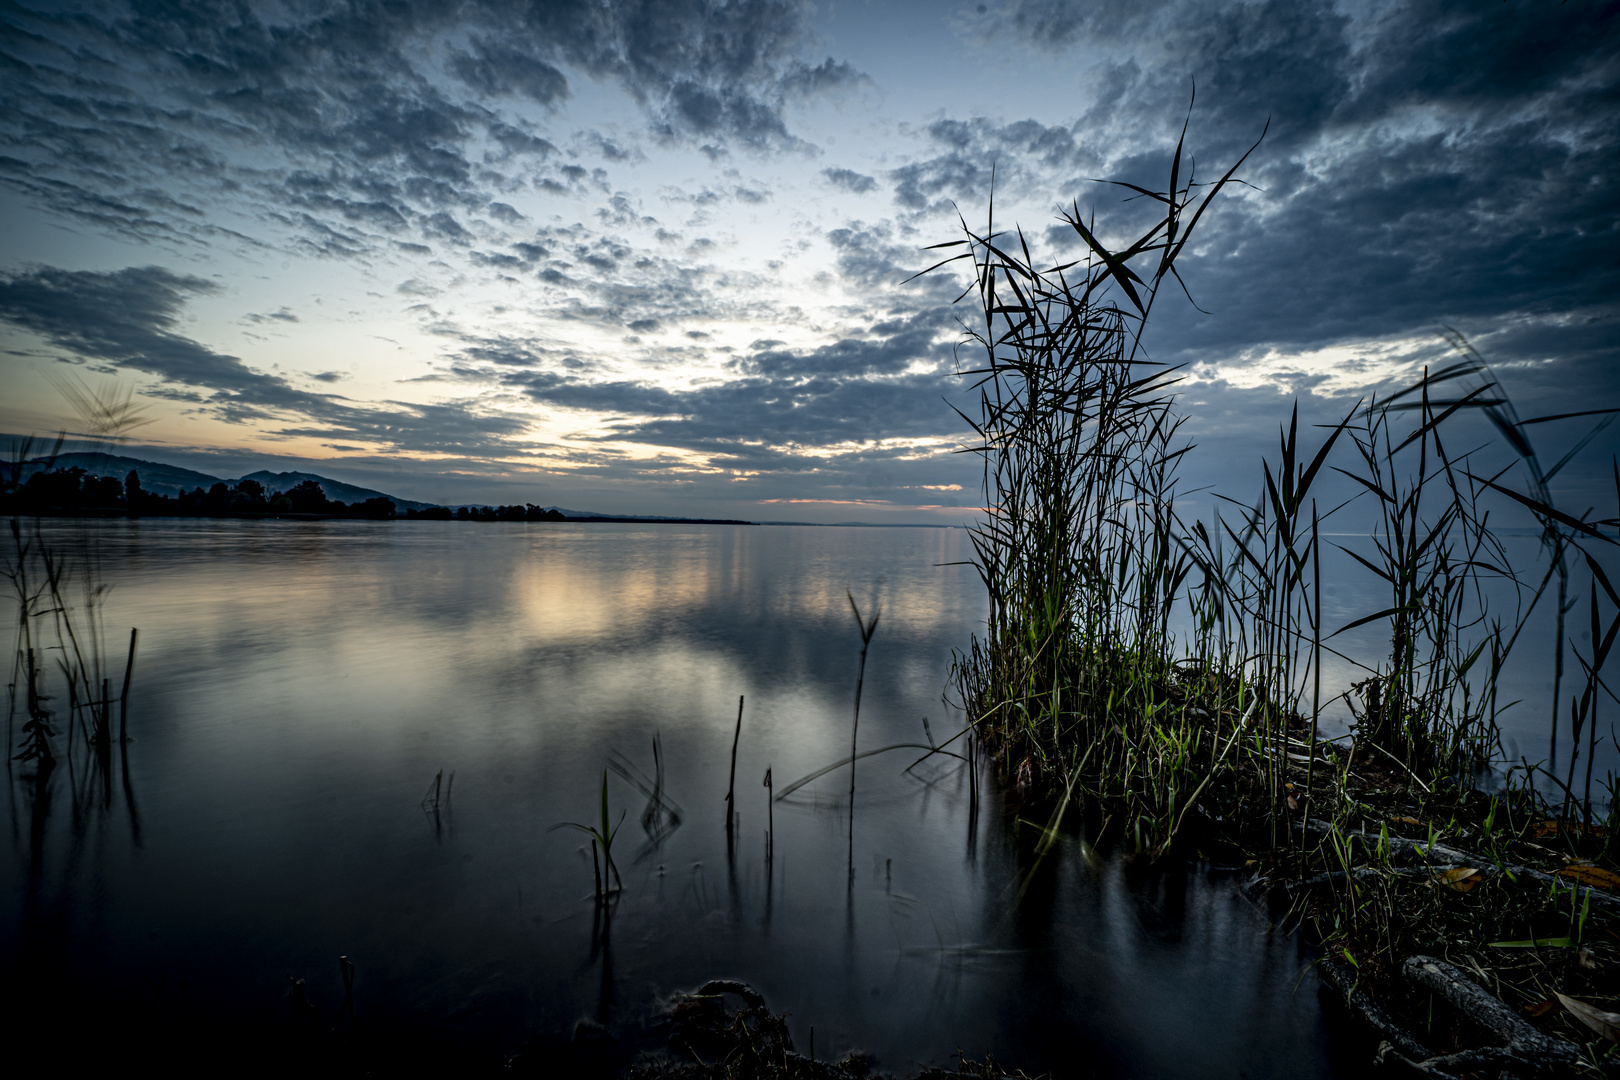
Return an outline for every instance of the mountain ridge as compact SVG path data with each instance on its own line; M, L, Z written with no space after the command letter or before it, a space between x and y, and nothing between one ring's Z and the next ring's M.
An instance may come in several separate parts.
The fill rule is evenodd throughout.
M160 462L99 451L70 451L48 458L35 458L21 464L21 480L47 468L82 468L88 475L113 478L122 482L131 470L139 472L142 488L152 494L174 497L197 488L208 489L218 482L233 486L243 480L255 480L272 496L286 491L304 481L316 481L328 499L354 505L379 496L392 501L400 511L486 506L490 504L468 502L441 504L411 500L301 470L275 472L263 468L234 479ZM546 505L540 509L559 512L565 519L622 522L672 523L717 521L722 519L668 515L616 514ZM897 527L892 524L857 521L822 523L785 521L759 521L752 524L779 525L809 525L855 527ZM908 523L901 527L952 527L927 523Z
M261 484L270 495L279 494L306 480L312 480L319 484L328 499L352 504L378 497L389 499L401 510L409 509L422 510L432 508L439 504L411 500L303 471L274 472L262 469L237 478L220 477L164 463L101 452L74 451L59 454L52 458L36 458L22 464L21 479L48 468L81 468L89 475L123 480L131 470L139 473L143 489L154 494L172 497L199 487L206 490L216 483L235 484L251 479Z

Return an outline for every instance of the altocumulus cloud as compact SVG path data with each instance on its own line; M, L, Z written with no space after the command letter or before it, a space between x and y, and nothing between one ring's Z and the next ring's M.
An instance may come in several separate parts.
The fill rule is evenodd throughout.
M802 5L780 0L620 0L610 3L374 3L357 0L309 7L209 3L149 6L134 14L117 4L93 4L72 14L8 6L0 15L0 55L8 74L0 88L0 180L57 213L133 237L217 236L222 226L206 213L219 192L251 187L267 200L272 220L296 231L312 250L342 256L370 250L384 236L464 241L465 215L510 213L492 194L561 152L522 111L502 110L501 102L527 101L552 110L570 99L575 75L614 82L642 106L649 135L663 141L699 140L718 154L731 144L768 152L802 147L783 117L787 102L856 84L862 77L846 64L815 56ZM598 132L586 139L611 161L632 155Z

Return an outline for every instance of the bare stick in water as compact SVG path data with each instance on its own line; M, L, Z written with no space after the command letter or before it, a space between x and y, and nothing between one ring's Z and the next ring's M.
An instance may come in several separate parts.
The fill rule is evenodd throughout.
M849 803L848 844L848 871L853 877L853 828L855 797L855 766L857 757L859 712L864 680L864 670L870 641L875 631L881 612L880 608L875 608L870 624L864 620L850 590L846 590L846 595L857 622L862 641L854 708L854 719L852 727L851 776Z
M768 826L767 845L767 859L772 860L774 856L774 810L773 806L774 794L772 771L769 765L763 779L763 784L767 789Z
M726 823L726 831L729 842L733 832L734 810L734 792L735 772L740 729L744 703L744 696L740 695L733 745L731 755L730 777L728 783L728 791L726 797L727 812Z
M120 744L127 743L127 721L128 701L138 633L137 628L132 628L120 701Z

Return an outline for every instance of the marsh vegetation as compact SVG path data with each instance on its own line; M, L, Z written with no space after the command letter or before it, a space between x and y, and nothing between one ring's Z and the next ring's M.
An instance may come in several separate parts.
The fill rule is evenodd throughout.
M1142 337L1161 290L1185 291L1175 263L1242 161L1212 183L1196 183L1178 143L1163 190L1122 185L1162 211L1140 237L1111 246L1076 204L1062 222L1078 236L1084 256L1055 266L1038 261L1021 231L965 230L933 272L960 262L971 268L972 317L965 321L979 409L970 417L988 514L973 531L974 561L990 602L987 626L958 657L952 681L973 738L989 748L1002 783L1043 825L1024 872L1029 880L1060 835L1156 858L1198 856L1250 866L1252 889L1272 888L1287 922L1303 921L1324 948L1326 978L1381 1019L1386 1047L1440 1074L1611 1064L1620 987L1613 809L1614 777L1594 773L1605 668L1620 627L1620 603L1610 573L1620 510L1606 518L1559 508L1552 481L1613 420L1614 408L1522 420L1487 364L1459 333L1444 331L1452 358L1390 394L1357 401L1333 423L1302 432L1296 407L1271 458L1256 463L1257 496L1218 491L1205 516L1188 516L1177 469L1196 453L1176 389L1181 373L1149 358ZM1501 674L1517 649L1542 648L1552 673L1547 756L1506 761L1499 722L1502 711ZM1346 554L1383 597L1369 609L1335 625L1324 616L1324 548ZM1540 566L1512 566L1502 527L1518 519L1540 535ZM1536 452L1542 424L1591 425L1551 467ZM1339 634L1375 624L1387 633L1383 658L1342 654ZM1467 996L1480 983L1522 1029L1490 1021ZM1323 711L1338 703L1355 718L1348 736L1321 738ZM1552 642L1523 637L1533 613L1553 606ZM1329 660L1360 673L1340 686L1324 675ZM1346 533L1370 537L1371 552L1339 545Z

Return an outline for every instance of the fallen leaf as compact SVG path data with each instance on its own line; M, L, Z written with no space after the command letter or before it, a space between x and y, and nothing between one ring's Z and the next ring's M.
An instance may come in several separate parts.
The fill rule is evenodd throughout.
M1581 884L1601 888L1611 892L1620 892L1620 874L1600 867L1587 865L1572 865L1556 871L1557 875L1575 880Z
M1479 869L1475 868L1456 867L1442 872L1435 875L1436 882L1459 892L1465 892L1469 890L1482 880Z
M1607 1012L1596 1008L1586 1003L1559 993L1555 993L1556 997L1570 1013L1593 1030L1614 1042L1620 1042L1620 1013Z
M1587 835L1599 838L1605 836L1605 828L1595 825L1587 825L1577 821L1568 821L1546 820L1533 824L1533 836L1537 838L1550 837L1562 832L1578 835Z
M1559 1001L1555 998L1548 998L1540 1002L1526 1007L1522 1010L1530 1017L1538 1018L1559 1007Z

